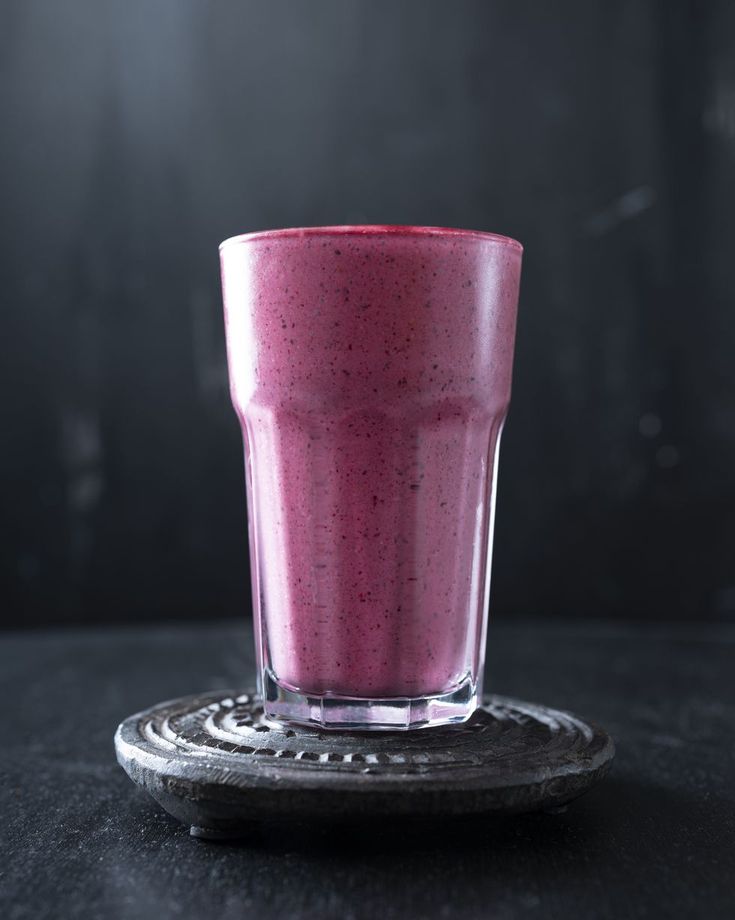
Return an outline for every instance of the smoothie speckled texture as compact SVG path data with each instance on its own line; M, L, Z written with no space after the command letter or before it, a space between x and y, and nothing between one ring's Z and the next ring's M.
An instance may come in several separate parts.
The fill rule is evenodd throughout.
M423 228L369 227L275 231L235 238L222 245L222 261L231 392L246 442L254 594L263 662L281 686L306 693L368 698L415 697L444 692L469 678L478 681L483 656L496 447L509 402L521 249L514 241L488 234Z

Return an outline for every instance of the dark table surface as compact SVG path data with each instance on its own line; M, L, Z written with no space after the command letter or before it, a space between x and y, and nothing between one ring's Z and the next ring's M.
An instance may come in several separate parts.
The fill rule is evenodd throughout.
M246 687L252 679L251 639L244 628L227 625L13 634L0 638L3 739L0 756L3 833L0 842L0 918L237 918L550 918L735 917L735 629L731 627L646 627L595 623L575 625L527 622L490 628L489 690L573 710L603 724L614 735L619 751L609 779L562 814L465 820L424 828L390 825L266 827L237 845L198 841L131 784L115 762L111 737L120 719L157 701L208 688Z

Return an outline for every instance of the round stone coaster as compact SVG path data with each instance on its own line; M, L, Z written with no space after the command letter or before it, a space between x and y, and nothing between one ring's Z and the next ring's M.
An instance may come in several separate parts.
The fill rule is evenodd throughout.
M614 754L613 741L604 730L569 713L498 696L487 697L468 723L409 732L348 733L276 726L265 721L259 699L251 693L218 691L162 703L125 720L114 735L118 761L133 781L149 792L165 809L202 837L235 837L247 832L254 822L268 819L303 818L332 819L390 817L426 818L484 813L515 813L558 808L584 793L607 773Z

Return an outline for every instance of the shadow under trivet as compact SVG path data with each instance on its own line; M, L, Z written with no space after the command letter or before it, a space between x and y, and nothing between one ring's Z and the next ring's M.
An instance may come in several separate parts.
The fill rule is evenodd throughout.
M422 818L489 813L517 813L558 808L586 792L606 774L615 752L612 740L604 730L569 713L498 696L486 697L481 708L464 724L411 732L379 733L339 733L300 728L275 727L265 722L261 703L254 694L218 691L162 703L125 720L114 735L118 761L133 781L149 792L166 810L202 837L235 837L247 832L256 821L287 818L371 818L389 815Z

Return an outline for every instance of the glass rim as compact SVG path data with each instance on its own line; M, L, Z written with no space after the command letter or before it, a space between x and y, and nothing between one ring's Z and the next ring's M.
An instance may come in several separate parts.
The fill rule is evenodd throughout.
M220 251L232 245L263 240L314 237L375 236L459 238L480 240L497 244L522 253L524 248L519 241L501 234L485 231L447 227L402 225L330 225L260 230L235 235L225 239L219 246Z

